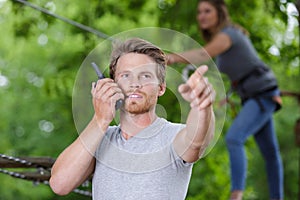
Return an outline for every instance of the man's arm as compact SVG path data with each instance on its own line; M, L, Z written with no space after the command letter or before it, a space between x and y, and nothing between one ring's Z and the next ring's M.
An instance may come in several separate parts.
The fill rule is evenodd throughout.
M173 142L174 148L176 152L184 161L189 162L194 162L198 160L204 152L206 148L212 139L214 134L215 124L215 120L214 113L212 108L212 104L214 100L214 90L205 77L202 77L207 70L207 66L201 66L193 73L187 82L179 87L179 91L184 99L190 103L191 109L187 118L186 127L178 133Z
M65 195L72 191L86 180L94 171L95 163L94 153L103 136L104 130L100 131L95 119L93 119L85 129L75 141L60 154L53 166L51 172L51 177L49 183L51 187L54 192L60 195Z
M92 88L93 104L95 112L94 117L76 140L60 154L52 168L50 181L49 182L51 187L54 192L60 195L66 195L81 184L94 172L95 164L95 159L94 155L110 123L115 115L115 104L117 100L124 97L121 90L112 79L102 79L97 81L97 85L93 84Z

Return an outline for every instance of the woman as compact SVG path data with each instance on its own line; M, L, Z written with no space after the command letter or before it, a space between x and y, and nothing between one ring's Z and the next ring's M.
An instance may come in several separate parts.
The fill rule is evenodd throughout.
M232 83L232 89L236 91L241 98L243 106L240 112L233 122L226 135L226 142L230 157L231 179L231 200L241 200L245 186L246 177L247 161L244 149L244 145L247 139L253 135L265 160L269 187L270 199L283 199L283 172L282 163L273 123L272 115L274 111L280 108L281 102L277 85L276 79L271 71L258 57L245 29L231 22L226 6L223 0L200 0L198 4L197 20L199 28L203 38L207 43L202 49L194 49L186 52L168 55L168 64L179 63L200 63L205 61L211 57L216 57L216 62L219 70L227 75Z

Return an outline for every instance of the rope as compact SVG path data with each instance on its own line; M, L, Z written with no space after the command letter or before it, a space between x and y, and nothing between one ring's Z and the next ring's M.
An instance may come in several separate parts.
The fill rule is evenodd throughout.
M23 4L34 9L58 19L63 21L85 31L92 33L96 35L101 38L111 40L111 41L114 40L109 37L111 36L106 35L106 34L99 31L93 28L77 22L62 16L56 14L48 10L38 6L26 1L22 0L13 0L15 1Z
M15 172L13 172L6 170L0 168L0 173L6 174L11 176L15 178L25 179L26 178L25 175Z
M49 185L50 172L50 168L48 167L43 166L37 163L31 162L24 159L17 158L12 156L8 156L3 154L0 154L0 158L7 160L8 162L12 162L21 164L27 167L29 166L32 167L37 168L37 172L15 172L0 168L0 173L8 175L14 178L22 179L24 180L33 181L34 184L37 185L41 183L45 185ZM92 197L92 193L89 191L84 190L76 188L72 192L86 196ZM83 187L88 187L90 181L88 180L81 185Z
M17 163L24 164L29 166L33 166L33 163L26 161L28 160L22 160L24 159L16 158L11 156L3 155L5 154L0 154L0 157L4 159L12 161Z

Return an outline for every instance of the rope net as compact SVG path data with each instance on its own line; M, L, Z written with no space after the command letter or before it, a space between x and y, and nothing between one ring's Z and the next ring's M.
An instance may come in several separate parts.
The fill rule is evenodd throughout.
M49 181L51 174L51 168L55 161L55 159L47 157L29 157L19 158L11 156L8 156L4 154L0 154L0 173L8 175L14 178L22 179L24 180L31 181L36 185L40 184L49 185ZM86 190L78 188L77 188L73 190L74 191L72 192L86 196L90 196L91 198L92 194L91 191ZM15 168L35 169L35 171L24 171L20 172L12 171L5 168ZM84 182L80 187L84 187L85 188L89 187L89 186L91 182L91 178L90 178Z

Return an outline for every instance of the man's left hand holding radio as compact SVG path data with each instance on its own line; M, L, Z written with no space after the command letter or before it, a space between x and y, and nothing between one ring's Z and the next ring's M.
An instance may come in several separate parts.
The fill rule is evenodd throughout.
M116 111L115 107L116 103L119 99L125 99L124 95L118 85L112 79L108 78L104 78L97 81L97 83L93 82L92 85L91 93L93 98L93 105L95 113L94 118L96 118L97 123L102 127L108 127L111 122L115 116Z

